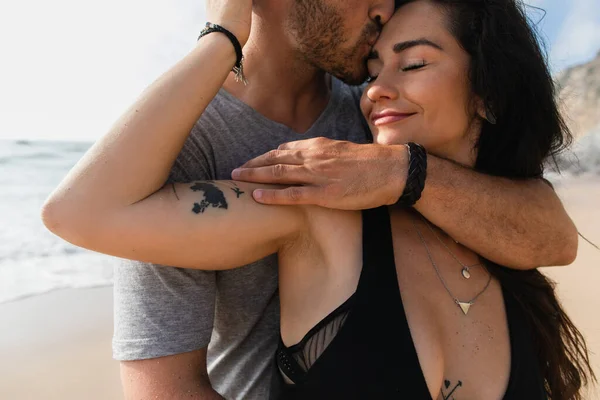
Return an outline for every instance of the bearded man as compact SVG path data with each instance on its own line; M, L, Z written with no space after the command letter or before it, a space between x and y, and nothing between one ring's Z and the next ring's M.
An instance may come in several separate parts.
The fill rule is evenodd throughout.
M252 31L244 48L247 85L236 82L233 73L198 121L171 172L171 183L230 178L233 169L288 142L304 139L296 148L322 149L321 155L331 154L327 170L299 189L270 192L261 201L273 203L301 201L336 208L352 209L371 208L395 202L401 194L406 176L407 155L404 146L367 145L367 131L358 106L362 88L347 85L362 83L368 75L365 62L382 27L394 13L394 0L207 0L220 5L252 9ZM115 322L114 357L122 362L122 379L127 399L222 399L267 400L278 334L277 260L275 255L236 270L212 272L167 268L124 260L115 270ZM571 263L576 251L576 231L553 191L540 180L514 182L477 173L429 155L427 185L417 206L419 212L476 252L497 263L515 268ZM261 180L261 174L286 180L285 170L265 163L255 171L244 170L245 178Z

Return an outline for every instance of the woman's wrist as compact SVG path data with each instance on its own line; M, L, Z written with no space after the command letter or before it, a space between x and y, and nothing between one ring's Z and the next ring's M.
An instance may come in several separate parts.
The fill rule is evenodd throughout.
M243 55L242 46L236 35L227 29L220 25L207 22L204 29L200 33L198 40L212 34L219 34L224 35L228 39L236 54L236 61L232 69L235 74L235 78L236 82L240 82L247 84L244 74L243 65L244 58Z
M246 45L249 37L249 32L245 29L240 29L234 24L223 22L217 22L209 21L216 25L223 27L234 35L240 44L242 48Z
M225 34L219 32L215 32L198 39L196 48L205 48L209 49L212 58L217 58L221 60L223 66L230 70L234 67L237 61L237 54L234 47L229 39Z

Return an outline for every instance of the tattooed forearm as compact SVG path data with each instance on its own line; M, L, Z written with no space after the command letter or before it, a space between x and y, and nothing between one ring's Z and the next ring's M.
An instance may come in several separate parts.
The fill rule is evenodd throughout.
M211 183L207 182L199 182L190 187L190 189L195 192L204 192L204 199L199 203L194 203L193 212L197 214L203 213L207 208L211 207L215 208L228 209L228 204L224 195L221 189L217 186Z
M229 186L231 190L235 193L236 193L237 198L240 198L242 194L246 193L240 189L239 190L239 186L234 182L228 181L219 181L220 184L223 184Z
M459 380L454 386L450 380L445 380L441 391L442 399L445 400L456 400L454 396L456 391L463 385L462 381Z
M240 188L236 186L235 188L231 188L231 190L235 192L237 196L237 198L240 198L242 194L246 193L244 192L239 189Z
M224 193L216 183L211 181L205 182L196 182L189 188L195 192L202 192L204 197L201 201L194 203L192 211L196 214L204 213L209 208L213 208L228 209L228 203ZM236 194L236 198L240 198L245 192L240 189L235 183L226 181L220 181L219 184L229 186L232 191Z
M172 185L172 189L174 194L176 195L174 196L178 199L176 200L180 200L180 199L178 195L176 190L175 183L170 184Z

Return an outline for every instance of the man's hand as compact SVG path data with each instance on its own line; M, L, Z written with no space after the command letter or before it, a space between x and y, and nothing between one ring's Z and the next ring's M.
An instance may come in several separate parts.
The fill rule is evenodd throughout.
M256 201L265 204L293 205L302 204L317 205L334 209L359 210L394 204L403 192L407 175L408 161L408 151L405 145L387 146L372 144L359 144L322 138L315 138L283 144L277 149L251 160L232 173L233 179L247 182L301 185L277 190L255 190L253 194Z

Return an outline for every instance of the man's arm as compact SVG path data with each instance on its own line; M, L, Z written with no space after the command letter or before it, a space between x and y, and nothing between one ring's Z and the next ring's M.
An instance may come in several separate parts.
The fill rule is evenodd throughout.
M432 222L460 242L485 257L501 265L517 269L528 269L548 265L566 265L574 260L577 250L577 231L554 191L540 179L512 180L482 174L430 155L425 189L416 209ZM278 149L250 161L232 174L234 179L252 182L300 185L281 190L258 190L254 192L255 200L265 204L313 204L331 208L359 210L394 204L404 189L407 174L408 156L405 145L358 144L321 138L286 143Z
M158 399L167 400L191 399L202 400L224 400L212 387L208 376L206 362L206 348L192 352L153 359L121 362L121 378L124 389L125 399L130 400Z
M486 175L433 156L429 156L427 181L421 199L415 206L419 212L454 238L485 257L501 265L518 269L526 269L551 265L566 265L573 262L577 254L577 230L552 187L541 179L514 180Z

